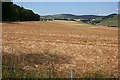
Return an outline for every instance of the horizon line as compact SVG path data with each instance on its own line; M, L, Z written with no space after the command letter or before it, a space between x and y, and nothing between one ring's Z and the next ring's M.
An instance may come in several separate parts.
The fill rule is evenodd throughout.
M91 15L102 16L106 16L112 14L120 14L118 13L112 12L114 13L106 14L79 14L67 13L62 13L50 14L38 14L42 16L54 15L67 14L75 15L79 16L86 15Z

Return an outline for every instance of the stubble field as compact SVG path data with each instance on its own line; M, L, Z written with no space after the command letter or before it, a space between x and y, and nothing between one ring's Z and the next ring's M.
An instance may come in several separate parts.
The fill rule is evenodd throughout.
M2 43L3 47L2 46L3 58L3 76L6 77L10 77L11 73L8 69L10 68L17 70L16 72L20 71L22 72L16 73L14 72L16 71L11 72L17 74L19 75L13 75L13 77L19 77L25 75L31 75L33 76L33 72L36 77L58 77L60 78L71 77L71 70L75 70L75 76L76 78L91 77L97 76L98 77L117 77L118 71L118 30L117 28L101 26L96 26L84 24L76 22L68 21L55 21L41 22L37 21L39 22L25 22L7 23L3 23L2 26L2 35L3 39ZM26 74L24 73L27 72Z

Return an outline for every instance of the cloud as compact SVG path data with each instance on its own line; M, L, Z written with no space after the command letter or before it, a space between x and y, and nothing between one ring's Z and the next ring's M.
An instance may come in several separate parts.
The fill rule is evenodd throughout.
M117 11L120 11L120 9L117 9Z

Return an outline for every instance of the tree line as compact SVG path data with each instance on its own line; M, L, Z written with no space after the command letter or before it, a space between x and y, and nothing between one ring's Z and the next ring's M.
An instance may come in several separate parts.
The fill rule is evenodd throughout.
M2 2L2 21L36 21L40 20L40 15L34 13L32 10L26 9L23 7L21 7L15 4L12 3L14 2Z

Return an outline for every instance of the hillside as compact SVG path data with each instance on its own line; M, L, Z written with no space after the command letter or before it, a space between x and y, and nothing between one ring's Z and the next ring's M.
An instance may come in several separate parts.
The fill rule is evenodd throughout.
M43 16L43 17L48 19L55 18L59 19L68 18L73 18L71 19L80 18L78 16L70 14L57 14L55 15L51 15Z
M112 14L107 16L103 18L102 18L98 24L99 25L103 25L107 26L116 27L118 26L118 15L116 14Z
M42 16L43 18L50 19L68 19L66 18L73 19L87 19L100 18L104 16L91 15L79 15L67 14L55 14L57 15L52 15Z
M2 21L38 21L40 19L40 15L34 13L32 10L26 9L17 5L12 2L2 2Z
M86 19L97 19L105 17L104 16L92 15L82 15L79 17Z

